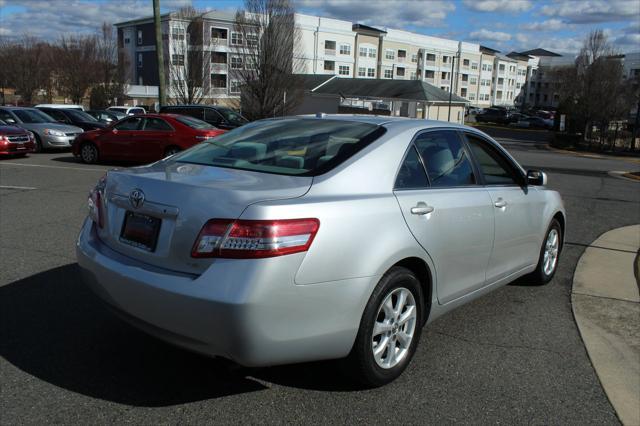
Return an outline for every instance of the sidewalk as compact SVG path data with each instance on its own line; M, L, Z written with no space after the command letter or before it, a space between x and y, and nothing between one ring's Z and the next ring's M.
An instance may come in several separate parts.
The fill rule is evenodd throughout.
M605 391L623 425L640 425L640 300L638 276L640 266L638 252L640 248L640 224L616 229L603 234L587 248L579 261L574 274L572 294L572 303L574 316L594 368Z

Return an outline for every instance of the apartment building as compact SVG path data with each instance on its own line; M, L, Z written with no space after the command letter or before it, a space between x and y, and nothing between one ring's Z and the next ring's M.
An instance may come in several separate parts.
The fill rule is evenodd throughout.
M379 28L347 21L303 14L295 14L296 24L300 32L299 44L294 48L294 71L303 74L335 75L340 78L353 78L421 80L469 100L471 105L482 107L494 105L512 106L531 105L539 106L554 105L558 98L551 82L546 80L549 74L546 70L559 64L571 62L571 59L540 49L506 55L488 47L389 28ZM206 81L202 90L206 102L228 104L239 99L239 84L233 72L246 67L241 52L243 47L257 42L259 35L251 40L242 40L242 35L233 31L235 15L212 10L202 16L202 36L197 40L187 40L187 21L172 13L161 16L166 61L179 65L187 61L183 52L185 43L195 43L197 48L210 57L205 63ZM129 59L131 85L154 86L158 84L153 26L153 21L150 17L116 24L120 47Z

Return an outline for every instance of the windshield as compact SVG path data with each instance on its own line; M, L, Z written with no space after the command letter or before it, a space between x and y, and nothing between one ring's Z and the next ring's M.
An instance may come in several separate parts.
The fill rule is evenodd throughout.
M23 109L19 110L13 110L14 114L24 123L56 123L56 120L50 116L36 109Z
M241 125L246 123L249 121L241 115L230 109L218 107L217 110L227 121L233 124L237 124Z
M191 128L201 130L213 130L217 128L208 123L204 121L188 116L180 116L175 118L177 121Z
M108 108L109 111L113 111L115 113L121 113L126 114L127 110L127 108L113 107Z
M73 118L76 121L93 122L97 122L98 120L92 116L88 114L83 111L71 109L66 109L67 114Z
M384 134L385 129L374 124L337 120L290 118L288 119L264 120L245 125L199 145L175 157L175 161L262 172L288 175L313 176L329 171Z

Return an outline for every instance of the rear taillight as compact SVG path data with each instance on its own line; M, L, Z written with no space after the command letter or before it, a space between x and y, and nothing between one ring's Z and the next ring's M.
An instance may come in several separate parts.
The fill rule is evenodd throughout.
M212 219L205 224L197 238L192 250L192 257L200 258L207 257L234 258L261 258L278 256L307 251L311 244L319 228L319 220L311 218L303 219L273 220L244 220Z
M88 212L89 216L100 228L104 228L104 213L103 196L104 190L106 186L106 174L102 177L101 177L96 186L91 191L89 195L88 202Z

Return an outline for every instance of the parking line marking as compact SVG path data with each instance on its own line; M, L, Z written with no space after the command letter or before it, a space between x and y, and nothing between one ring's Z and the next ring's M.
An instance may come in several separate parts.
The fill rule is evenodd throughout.
M23 163L0 163L0 166L8 165L11 166L17 166L38 167L45 168L62 169L79 170L84 171L99 172L103 172L109 169L96 168L96 169L77 167L54 166L48 165L27 164Z
M0 185L0 189L8 189L27 190L34 190L38 188L32 187L18 186L4 185Z

